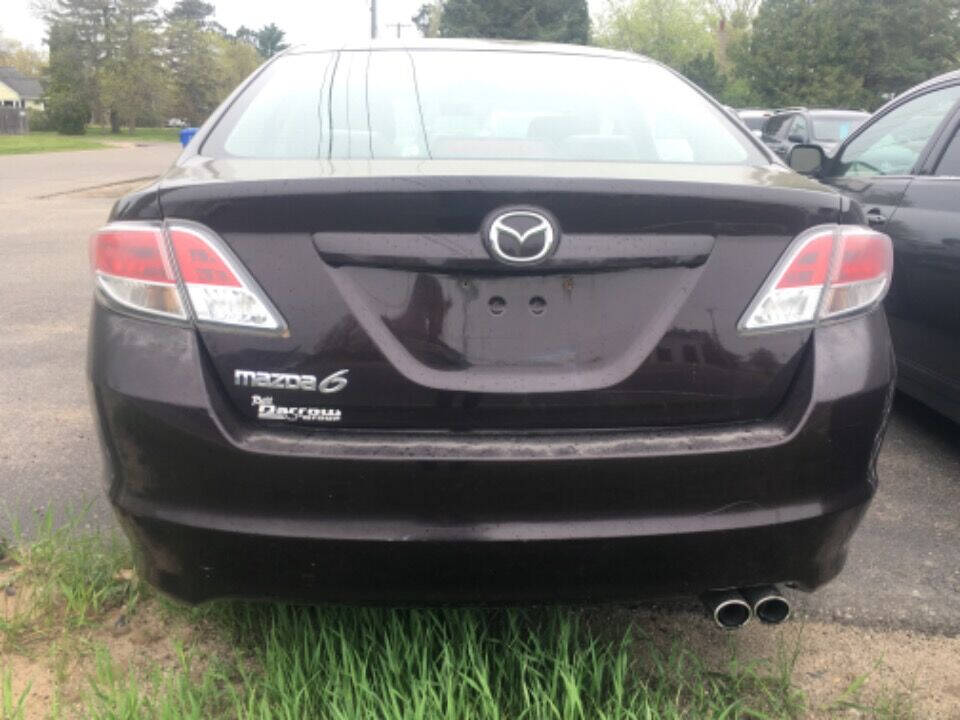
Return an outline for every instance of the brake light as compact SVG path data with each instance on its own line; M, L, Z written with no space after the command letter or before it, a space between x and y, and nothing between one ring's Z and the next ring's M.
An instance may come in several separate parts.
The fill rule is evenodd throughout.
M197 227L172 224L168 228L177 263L196 318L200 321L271 330L280 328L279 315L270 309L267 302L252 280L246 277L239 264L231 258L221 242L211 233Z
M91 243L91 257L97 284L103 293L122 306L153 314L186 320L186 315L172 268L166 253L160 226L118 223L106 226L94 236Z
M168 252L164 229L159 223L110 223L92 238L91 257L98 286L107 297L120 305L148 314L187 320L190 307L194 319L205 322L269 330L283 328L280 316L225 246L212 232L192 224L171 223L165 228L173 253ZM189 305L180 288L186 289Z
M888 236L865 227L832 225L813 228L800 235L791 245L747 310L740 324L742 330L763 330L816 324L820 320L866 312L881 301L891 281L893 260L892 244Z

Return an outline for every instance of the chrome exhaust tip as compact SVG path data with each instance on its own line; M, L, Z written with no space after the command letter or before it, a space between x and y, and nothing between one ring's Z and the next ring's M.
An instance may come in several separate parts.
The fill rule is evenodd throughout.
M722 591L708 591L700 597L708 612L719 627L726 630L732 630L740 628L748 622L752 613L751 606L737 590L726 590Z
M754 615L762 622L768 624L778 624L788 619L791 613L791 607L789 602L775 586L769 585L742 589L741 593L743 597L749 604Z

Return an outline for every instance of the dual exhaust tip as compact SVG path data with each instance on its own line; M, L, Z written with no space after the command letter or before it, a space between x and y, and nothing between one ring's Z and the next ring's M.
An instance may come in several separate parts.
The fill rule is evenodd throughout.
M711 616L720 628L731 630L743 627L754 615L764 624L778 624L789 618L791 611L790 603L775 586L769 585L732 590L710 591L700 597Z

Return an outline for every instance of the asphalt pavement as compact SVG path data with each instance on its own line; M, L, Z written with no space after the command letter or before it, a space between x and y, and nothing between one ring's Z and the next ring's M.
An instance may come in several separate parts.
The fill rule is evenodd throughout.
M0 257L4 273L0 291L0 363L6 389L0 405L0 536L9 534L14 516L29 526L37 510L90 503L88 522L108 526L113 520L102 493L100 460L89 407L84 373L87 320L92 296L87 254L89 235L104 221L115 198L163 171L180 151L176 145L162 144L141 147L0 157ZM960 428L907 398L898 397L879 463L880 490L852 544L848 565L838 579L813 595L799 593L794 596L801 615L876 628L897 628L957 636L960 630Z

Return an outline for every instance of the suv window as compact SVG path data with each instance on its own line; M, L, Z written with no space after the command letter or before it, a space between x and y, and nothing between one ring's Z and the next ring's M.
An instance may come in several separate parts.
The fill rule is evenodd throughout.
M944 153L936 169L936 175L941 176L960 177L960 129L954 135L950 143Z
M960 85L931 91L910 100L884 115L853 140L844 150L837 165L837 176L862 176L907 174L911 173L921 153L938 127L960 97Z
M770 117L764 126L763 131L763 135L774 137L778 136L780 132L784 127L786 123L794 117L792 114L778 114Z
M269 65L225 114L200 150L204 155L252 158L460 159L520 159L580 161L762 165L767 162L731 118L692 87L657 64L639 60L549 53L508 51L380 50L285 55Z
M789 134L798 136L807 139L807 124L803 115L799 113L790 129Z

